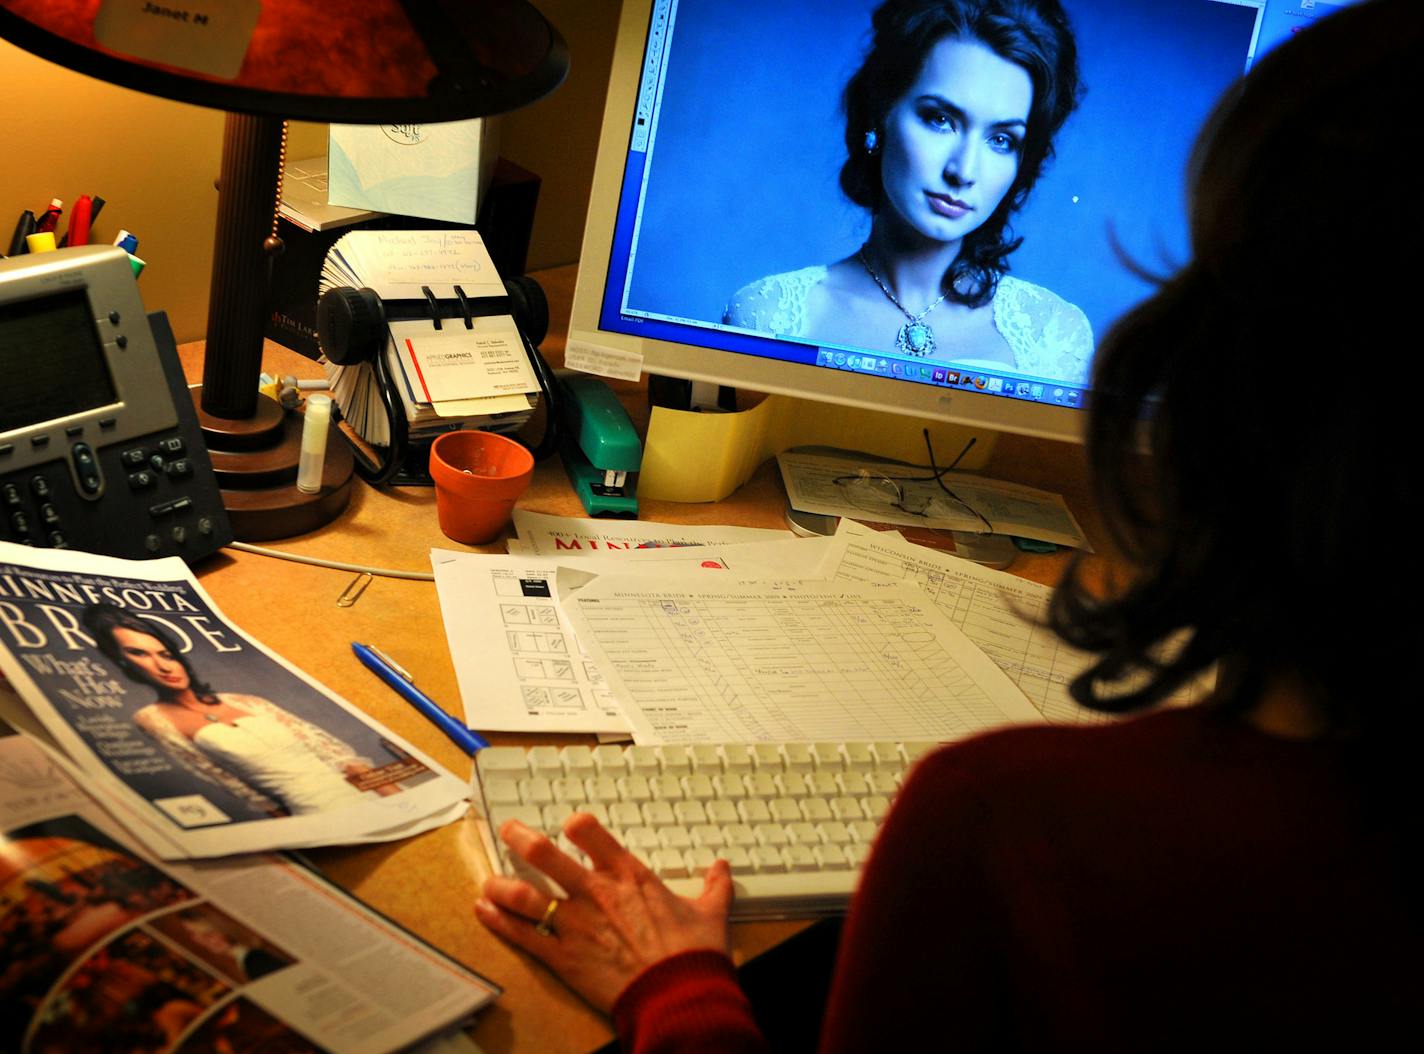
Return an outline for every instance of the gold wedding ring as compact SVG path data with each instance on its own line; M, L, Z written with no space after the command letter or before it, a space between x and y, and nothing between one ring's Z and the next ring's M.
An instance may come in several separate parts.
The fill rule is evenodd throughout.
M560 902L556 899L551 899L541 919L535 926L535 932L543 936L558 936L552 924L555 915Z

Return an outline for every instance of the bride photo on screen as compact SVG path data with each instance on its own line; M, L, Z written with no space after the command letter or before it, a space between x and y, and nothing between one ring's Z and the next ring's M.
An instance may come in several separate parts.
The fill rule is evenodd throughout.
M258 812L271 816L311 814L354 804L366 799L354 781L375 767L341 739L260 696L214 691L197 676L174 637L162 626L109 604L98 603L86 608L82 622L101 650L130 681L154 689L156 700L133 713L133 723L156 742L169 758L193 775L221 787ZM388 784L373 788L371 793L388 796L401 788Z
M725 308L725 324L852 348L983 368L1002 368L1073 384L1085 384L1093 351L1092 329L1084 312L1050 290L1009 274L1009 258L1023 240L1013 237L1008 219L1024 205L1052 152L1055 136L1079 101L1077 50L1068 19L1058 0L888 0L873 13L873 44L843 90L846 151L838 182L846 197L871 213L870 233L858 250L839 261L763 277L739 289Z

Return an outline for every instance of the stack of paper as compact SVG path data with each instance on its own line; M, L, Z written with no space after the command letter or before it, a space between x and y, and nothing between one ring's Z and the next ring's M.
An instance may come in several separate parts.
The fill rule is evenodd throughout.
M414 440L444 432L469 427L511 432L521 427L537 403L538 383L516 324L508 314L471 314L470 318L444 318L439 325L429 317L390 320L384 363ZM388 306L396 301L424 305L432 295L447 313L462 301L473 304L505 296L505 289L477 232L461 231L353 231L337 241L328 254L320 280L320 294L341 286L372 289ZM368 443L390 446L389 422L371 363L343 367L327 361L323 365L344 418Z
M469 726L487 730L630 734L638 743L866 739L954 740L998 725L1038 720L1075 724L1109 719L1072 701L1066 686L1091 660L1058 640L1044 622L1050 589L844 520L835 539L792 539L789 532L566 519L515 510L518 543L507 557L436 551L432 560Z

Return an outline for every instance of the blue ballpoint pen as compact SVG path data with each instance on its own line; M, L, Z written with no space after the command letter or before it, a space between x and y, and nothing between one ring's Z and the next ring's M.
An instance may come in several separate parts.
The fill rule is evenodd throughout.
M393 661L374 647L353 642L352 649L360 661L417 709L453 742L471 756L489 745L485 739L449 715L436 703L414 686L413 679Z

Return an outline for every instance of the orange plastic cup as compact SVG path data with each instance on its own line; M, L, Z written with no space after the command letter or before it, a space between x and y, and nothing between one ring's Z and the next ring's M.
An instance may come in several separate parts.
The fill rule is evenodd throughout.
M534 458L527 449L515 441L493 433L475 430L444 433L431 446L429 471L435 484L439 524L443 533L454 541L475 546L495 540L510 520L515 503L531 481Z

